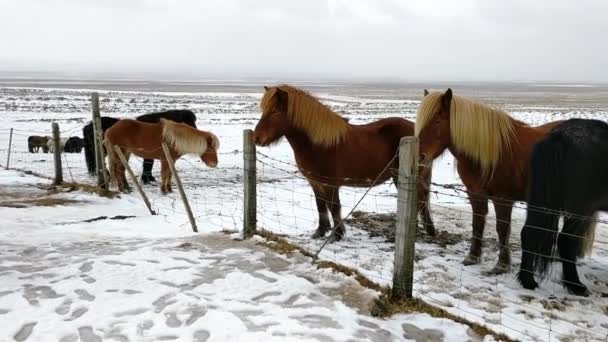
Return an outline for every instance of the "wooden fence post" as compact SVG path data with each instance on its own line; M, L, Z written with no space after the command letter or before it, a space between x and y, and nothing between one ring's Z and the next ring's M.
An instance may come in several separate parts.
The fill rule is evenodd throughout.
M397 214L397 221L395 239L395 249L394 272L392 294L393 299L411 298L413 287L413 274L415 250L415 244L417 225L417 181L418 159L418 137L403 137L400 142L399 149L398 199Z
M62 169L62 163L61 158L62 148L60 140L60 136L59 125L55 122L53 122L52 125L53 146L55 177L53 185L58 185L62 184L63 180Z
M244 210L243 233L243 238L246 239L252 237L256 231L257 222L256 181L256 147L253 141L253 132L250 128L243 131L243 147L244 169Z
M171 155L171 153L167 145L163 141L162 146L163 150L168 163L172 174L175 179L178 189L181 198L183 202L188 215L188 217L194 232L198 232L195 220L190 206L182 185L181 180L176 170L174 165L174 161Z
M107 192L109 188L109 178L106 172L105 161L103 150L103 133L100 116L99 97L99 93L92 93L91 97L92 105L92 120L94 131L94 139L95 157L97 180L97 185L101 192Z
M151 215L157 215L152 208L150 202L148 198L129 165L127 160L119 146L113 146L120 160L124 166L132 181L135 185Z
M10 158L12 146L13 128L11 128L10 131L8 149L8 151L6 165L6 169L8 170L10 166Z

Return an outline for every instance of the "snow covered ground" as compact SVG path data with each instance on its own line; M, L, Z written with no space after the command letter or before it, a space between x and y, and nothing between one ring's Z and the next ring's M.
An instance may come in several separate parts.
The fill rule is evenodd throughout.
M438 240L422 238L418 241L415 277L415 294L433 304L521 340L605 340L608 333L608 271L607 225L599 225L593 256L580 262L579 272L594 294L588 298L571 297L557 282L560 277L560 267L556 267L551 278L536 292L523 290L513 278L519 262L519 234L526 212L522 209L515 210L512 224L513 272L499 276L484 275L496 261L496 235L491 211L487 227L482 265L464 267L461 262L468 250L471 231L470 208L460 192L435 186L432 201L432 214L441 233ZM218 169L208 169L194 158L180 159L177 167L186 188L200 231L204 233L240 229L242 222L242 130L254 127L259 115L257 104L261 94L252 90L231 92L229 87L223 87L220 92L181 92L101 91L102 114L117 117L131 117L147 112L172 108L191 108L197 114L199 127L216 132L222 143ZM90 118L90 103L88 90L0 88L0 165L5 163L9 128L15 128L11 166L30 170L52 176L52 156L27 153L25 141L30 134L49 134L51 121L59 122L63 135L81 135L80 129ZM382 284L390 284L392 280L393 244L390 240L396 206L396 191L393 185L387 184L375 188L355 207L366 189L344 188L341 192L344 214L357 210L348 221L346 240L325 247L319 258L355 267L372 280ZM316 225L317 215L311 188L295 170L291 149L285 142L269 148L258 149L258 226L285 236L289 240L315 252L322 242L308 239ZM484 92L479 97L502 107L519 119L534 125L563 118L576 117L608 119L606 94L594 88L573 90L560 88L557 94L518 92ZM371 121L381 117L399 116L414 120L419 96L403 96L392 92L374 93L348 88L318 88L320 98L356 123ZM148 229L143 205L133 193L100 212L108 216L136 212L143 225L132 225L130 220L93 223L121 236L125 234L132 239L149 238L157 228ZM170 233L163 231L159 237L176 238L190 235L188 221L178 195L162 196L156 185L145 188L164 225L171 227ZM64 154L64 178L81 182L94 182L87 176L82 155ZM447 185L460 185L451 156L445 155L435 165L434 182ZM140 161L132 159L132 166L137 173L141 168ZM147 218L153 223L158 218Z
M80 192L48 192L43 180L17 172L0 170L0 303L0 341L236 341L397 341L407 339L439 341L481 340L466 326L444 319L436 319L424 314L398 315L384 321L367 315L369 301L378 294L361 286L353 279L314 267L307 258L297 253L292 258L278 255L256 244L258 238L241 243L222 233L194 234L164 221L162 217L150 217L135 196L127 195L111 200ZM113 215L108 218L100 218L100 214Z

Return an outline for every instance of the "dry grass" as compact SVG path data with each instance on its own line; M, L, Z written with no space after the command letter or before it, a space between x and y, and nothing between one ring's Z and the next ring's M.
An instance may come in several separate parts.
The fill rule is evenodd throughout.
M72 204L79 203L84 203L81 201L72 200L60 198L43 197L41 198L3 201L0 201L0 207L15 208L26 208L36 206L55 206Z
M484 325L472 322L461 317L450 313L443 309L427 303L420 299L416 298L403 299L397 300L393 299L389 293L384 293L374 300L374 305L371 311L371 315L379 317L389 317L395 314L404 313L425 313L433 317L440 318L445 318L468 326L477 334L481 336L491 335L498 341L515 341L507 336L493 331Z
M425 313L437 318L445 318L468 326L476 333L481 336L491 335L498 341L515 341L505 335L493 331L484 325L472 322L456 315L452 314L441 308L434 306L416 298L396 300L392 298L391 289L388 287L382 286L372 281L356 270L330 261L317 261L316 264L319 269L330 269L348 276L354 277L362 286L380 292L380 296L374 300L374 304L371 310L371 315L379 317L389 317L395 314L402 313ZM292 244L282 237L266 230L259 230L255 233L269 242L258 243L268 248L281 254L290 255L294 252L297 251L306 256L313 258L313 254L296 245Z

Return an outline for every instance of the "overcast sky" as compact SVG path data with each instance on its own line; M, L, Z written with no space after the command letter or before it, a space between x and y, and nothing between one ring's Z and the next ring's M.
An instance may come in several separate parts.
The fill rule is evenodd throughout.
M608 82L608 0L600 0L0 0L0 71L32 70L79 73L112 73L123 76L168 75L183 78L223 77L230 78L261 77L287 77L456 81L479 80L542 80Z

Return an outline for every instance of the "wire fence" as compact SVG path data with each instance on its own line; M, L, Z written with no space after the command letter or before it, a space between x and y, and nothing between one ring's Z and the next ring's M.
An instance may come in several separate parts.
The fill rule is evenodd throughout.
M471 223L475 215L467 204L470 193L461 185L432 183L430 206L439 233L434 237L427 236L423 229L419 229L417 237L414 279L414 296L471 321L479 323L519 339L560 340L608 340L608 295L606 289L608 274L599 267L608 255L608 235L600 228L608 222L604 218L577 215L515 203L513 215L509 221L512 231L509 246L513 260L511 270L502 276L487 272L497 258L499 249L496 233L496 216L491 207L487 216L485 234L482 241L484 250L479 265L464 266L462 262L471 242ZM290 157L274 155L265 151L256 153L257 173L257 227L279 235L324 260L353 268L380 285L392 285L394 273L395 234L398 188L390 182L371 187L340 187L341 220L346 224L346 236L340 241L324 245L327 240L311 238L320 221L316 200L305 170L300 170ZM558 264L536 293L522 289L515 277L521 258L520 229L524 225L526 210L543 212L600 224L593 242L594 250L591 259L579 260L578 268L582 279L593 290L590 298L570 296L563 287ZM188 156L178 159L176 165L196 221L206 230L240 231L243 226L243 150L232 145L218 154L219 168L207 168L199 158ZM27 171L50 179L54 178L53 153L30 152L28 142L30 135L51 136L50 126L48 131L12 129L12 141L9 146L11 129L0 129L0 164L5 168L10 149L10 168ZM175 193L163 195L160 189L160 165L156 162L154 173L158 182L144 188L153 208L166 222L177 223L185 229L188 224L183 204ZM61 153L64 180L91 184L96 181L88 175L83 153ZM139 177L143 160L133 155L128 163ZM62 132L61 137L78 136L78 129ZM242 135L226 135L220 139L238 141ZM323 185L338 190L328 177ZM559 262L564 261L558 255L546 255ZM546 227L529 227L540 231ZM337 203L323 200L329 206ZM496 198L497 202L509 200ZM576 239L588 238L574 235Z
M593 290L592 299L570 295L562 286L563 282L559 263L573 263L554 253L546 256L557 262L546 280L535 293L522 289L516 278L521 258L520 229L525 225L526 209L602 225L608 222L601 217L577 215L546 208L531 207L515 202L511 220L497 220L491 207L488 215L479 215L487 221L483 242L485 252L479 265L465 266L462 262L473 238L469 238L474 215L468 203L468 194L462 185L432 183L430 207L439 231L436 237L427 236L422 226L418 231L414 278L414 296L471 321L486 325L493 329L521 339L544 340L608 340L608 328L605 272L598 272L598 260L608 255L608 237L599 229L595 237L561 233L574 239L593 239L593 257L576 262L581 278ZM389 183L372 188L340 188L342 215L346 222L347 234L343 240L323 247L325 239L317 240L310 238L319 222L315 196L304 174L294 163L258 152L258 226L276 233L313 254L321 250L319 258L357 269L368 278L382 285L393 284L394 242L397 205L396 187ZM511 269L505 274L493 274L489 269L498 257L500 248L495 230L498 222L509 224L513 230L508 247L513 258ZM508 199L492 198L497 204L511 203ZM545 227L528 226L532 230L548 231ZM557 239L557 232L550 231L554 236L552 240ZM336 187L327 182L326 187ZM327 205L335 204L325 199ZM525 269L521 272L535 272Z

